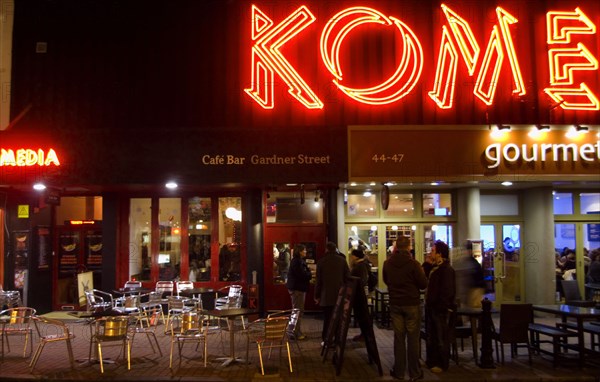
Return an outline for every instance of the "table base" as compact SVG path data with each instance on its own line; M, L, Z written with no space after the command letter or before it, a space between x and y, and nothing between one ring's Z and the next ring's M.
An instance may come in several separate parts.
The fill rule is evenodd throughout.
M219 357L221 358L216 358L215 360L220 362L223 361L222 365L221 366L225 367L239 362L245 364L246 362L246 360L242 358L238 357Z

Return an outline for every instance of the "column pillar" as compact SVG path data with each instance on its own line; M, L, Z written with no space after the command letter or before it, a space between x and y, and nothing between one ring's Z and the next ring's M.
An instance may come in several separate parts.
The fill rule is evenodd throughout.
M458 190L457 199L457 242L454 247L462 246L467 239L480 239L480 225L481 221L480 214L480 190L476 187L471 187L469 188L463 188Z
M552 187L541 187L526 190L523 194L523 210L522 214L524 222L521 248L522 264L524 274L526 302L536 304L553 304L555 300L555 253Z

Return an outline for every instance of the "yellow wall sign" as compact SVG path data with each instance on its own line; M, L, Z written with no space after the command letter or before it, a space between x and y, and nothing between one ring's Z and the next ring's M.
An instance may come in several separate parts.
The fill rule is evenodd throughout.
M18 218L29 218L29 205L18 205Z

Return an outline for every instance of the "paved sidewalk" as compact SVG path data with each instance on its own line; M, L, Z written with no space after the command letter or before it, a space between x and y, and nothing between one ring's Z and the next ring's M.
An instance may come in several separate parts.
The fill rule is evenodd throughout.
M29 358L22 358L23 340L19 337L10 337L11 352L6 353L4 362L0 364L0 381L50 380L71 381L296 381L393 381L388 372L393 363L393 332L388 329L375 328L377 343L384 375L379 377L376 365L369 365L365 344L348 340L344 356L343 367L340 375L336 376L331 354L324 363L320 354L320 336L322 321L319 315L306 314L303 326L307 339L300 342L301 353L292 343L293 374L288 371L285 352L280 363L276 351L265 363L267 375L260 375L256 346L250 347L250 365L238 364L224 367L215 359L229 353L227 332L222 341L218 333L209 339L209 361L206 369L191 345L183 349L185 357L179 367L176 360L173 372L169 368L170 337L163 334L162 326L158 327L157 334L163 353L162 357L152 351L144 335L137 335L132 350L132 364L129 372L123 359L119 346L107 348L103 351L104 356L117 360L117 364L105 364L105 374L101 374L98 364L89 365L84 362L77 362L75 370L70 370L65 343L48 344L33 374L28 369ZM470 340L465 340L464 351L459 350L459 364L451 363L450 369L446 373L436 374L424 369L424 381L454 381L458 382L479 381L589 381L600 382L600 366L580 369L574 364L563 365L553 368L550 359L537 355L533 355L533 365L529 365L525 349L516 359L511 359L509 345L505 347L506 365L496 365L496 369L480 369L473 361ZM82 323L69 323L75 335L74 346L75 358L81 361L87 359L89 347L89 326ZM246 337L239 332L236 336L236 355L245 357ZM359 333L359 329L351 327L348 339Z

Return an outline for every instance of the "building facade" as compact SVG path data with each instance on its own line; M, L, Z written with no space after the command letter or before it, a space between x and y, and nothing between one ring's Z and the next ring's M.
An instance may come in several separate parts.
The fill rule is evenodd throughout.
M600 6L594 1L477 2L366 1L361 7L352 2L144 1L78 1L2 0L2 106L0 116L0 218L5 228L0 235L2 287L22 290L29 303L48 310L78 304L77 273L91 271L95 287L111 291L134 277L150 287L159 280L195 280L198 286L258 285L261 309L281 309L290 305L285 286L286 260L297 243L307 244L311 263L319 259L328 240L335 241L343 252L362 240L369 247L371 260L381 267L393 237L401 234L413 236L419 261L435 238L450 242L455 251L467 240L481 241L481 259L489 273L489 292L495 301L549 302L555 291L538 287L555 281L555 250L562 246L576 249L579 275L584 272L584 250L600 247L600 146L600 79L598 73ZM512 181L512 189L499 183ZM47 188L33 190L38 182Z

